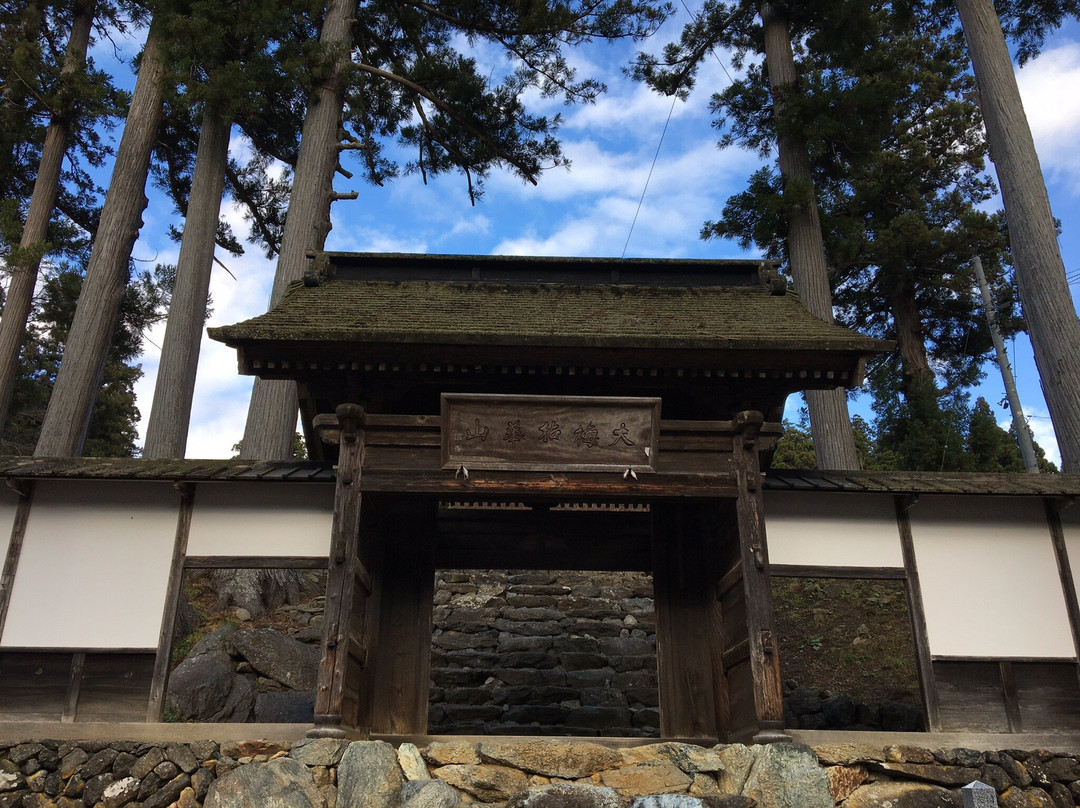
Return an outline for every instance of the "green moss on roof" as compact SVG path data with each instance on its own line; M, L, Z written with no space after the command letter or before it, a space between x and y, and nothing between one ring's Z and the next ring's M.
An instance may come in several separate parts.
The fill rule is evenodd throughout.
M234 325L210 329L212 338L232 344L267 341L358 343L400 342L523 345L578 345L602 347L806 348L878 352L891 346L828 323L808 313L794 294L773 295L763 286L679 288L608 285L584 285L366 281L329 279L316 286L293 284L271 312Z

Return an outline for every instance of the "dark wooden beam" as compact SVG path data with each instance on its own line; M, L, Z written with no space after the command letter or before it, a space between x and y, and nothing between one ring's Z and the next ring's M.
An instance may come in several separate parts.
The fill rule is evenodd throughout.
M1058 569L1074 644L1074 649L1080 658L1080 605L1064 535L1060 514L1062 505L1060 501L1046 498L1043 502Z
M76 717L84 667L87 655L83 652L74 652L72 656L70 671L61 720L64 724L74 722Z
M146 713L146 722L161 722L164 717L165 701L177 615L183 591L183 580L186 550L188 542L196 485L188 483L177 483L176 488L180 494L179 509L169 576L165 597L163 617L160 630Z
M816 566L771 564L770 569L772 577L825 578L869 580L902 580L906 578L905 568L877 567L834 566Z
M356 712L355 705L346 704L346 689L351 657L360 665L367 663L365 659L357 657L357 646L363 646L364 638L354 636L354 602L359 584L357 572L361 515L361 477L364 455L364 412L358 405L344 404L336 409L341 435L323 628L322 657L318 672L314 721L316 726L309 734L324 737L346 737L348 727L354 726ZM356 727L365 736L369 727Z
M1005 661L999 662L1002 692L1010 732L1018 733L1023 732L1023 728L1017 686L1012 663Z
M742 412L735 418L736 439L733 446L733 463L738 486L736 506L739 546L739 558L742 569L754 704L757 720L757 732L752 739L758 743L790 741L791 737L783 732L783 695L764 519L758 437L764 418L758 412Z
M909 514L909 510L917 501L917 497L899 496L894 498L898 528L906 574L906 592L909 615L911 620L917 666L928 726L931 731L941 731L941 718L938 693L929 644L921 587L915 554Z
M188 569L327 569L328 556L187 556L183 565Z
M20 496L16 511L9 543L0 579L0 639L2 637L22 548L33 499L34 487L33 481L23 481L13 480L8 483Z

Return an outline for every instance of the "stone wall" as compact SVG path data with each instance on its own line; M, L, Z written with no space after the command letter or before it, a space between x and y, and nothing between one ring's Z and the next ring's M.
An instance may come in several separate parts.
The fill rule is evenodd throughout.
M585 742L526 741L440 742L421 749L406 743L396 749L387 743L320 739L283 745L265 741L155 744L131 742L41 741L0 746L0 808L251 808L256 805L293 808L448 808L465 802L476 808L834 808L910 808L963 806L960 788L977 780L994 790L1001 806L1059 808L1076 805L1080 796L1080 762L1076 756L1040 751L990 751L840 744L811 748L797 743L766 746L719 745L709 748L666 742L620 750Z
M429 729L431 734L486 734L654 737L659 733L654 610L650 575L636 573L491 571L440 571L436 577Z

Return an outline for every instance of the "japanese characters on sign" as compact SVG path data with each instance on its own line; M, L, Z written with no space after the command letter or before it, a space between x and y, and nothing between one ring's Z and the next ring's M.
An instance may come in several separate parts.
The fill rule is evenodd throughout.
M538 396L443 394L442 399L442 439L444 468L545 470L654 471L656 446L660 417L660 398Z

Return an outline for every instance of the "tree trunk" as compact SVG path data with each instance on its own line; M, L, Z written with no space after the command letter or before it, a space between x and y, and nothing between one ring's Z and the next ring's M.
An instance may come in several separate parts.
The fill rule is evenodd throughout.
M1017 282L1045 398L1055 430L1065 472L1080 473L1080 325L1066 278L1047 192L999 18L991 0L956 0L980 93L980 103L1006 213Z
M46 133L34 187L20 241L20 257L9 266L11 280L0 324L0 427L6 423L18 372L20 350L32 304L41 258L41 249L44 244L58 193L62 165L77 99L67 92L60 108L53 112ZM61 74L67 76L85 69L87 49L96 5L95 0L89 0L79 6L73 21Z
M818 211L812 192L812 177L807 149L802 139L786 132L778 125L779 164L786 195L794 186L797 193L811 192L805 203L788 206L788 253L795 289L810 313L833 323L831 290ZM818 467L824 469L859 469L859 463L844 389L837 388L830 390L806 391L806 398ZM794 90L797 78L793 51L786 19L774 5L763 2L759 10L764 29L764 42L774 114L778 121L782 118L786 95Z
M69 457L81 454L112 335L117 324L129 274L130 255L141 225L141 216L146 204L145 185L153 145L162 116L161 82L164 70L158 29L152 22L147 38L135 87L78 303L34 455L38 457Z
M207 107L204 112L172 296L147 430L143 456L151 459L184 458L214 254L231 125L214 107Z
M307 262L307 251L322 249L329 229L334 176L338 162L345 75L352 38L352 24L358 0L329 0L320 35L321 45L338 48L342 55L326 79L311 96L306 114L270 305L277 303L288 284L301 278ZM298 411L295 382L255 379L240 455L241 459L286 460L291 458Z
M896 334L897 347L905 376L913 377L926 373L932 373L926 352L925 337L914 289L909 284L898 283L893 286L889 295L889 304Z

